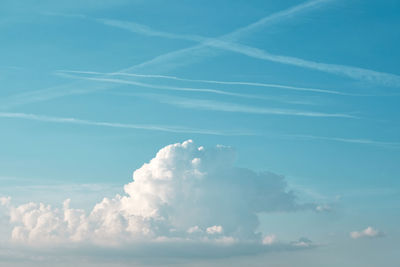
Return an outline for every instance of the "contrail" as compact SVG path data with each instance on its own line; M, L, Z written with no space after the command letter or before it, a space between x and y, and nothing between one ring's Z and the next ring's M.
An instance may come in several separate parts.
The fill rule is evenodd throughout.
M166 132L179 133L190 133L194 134L215 135L231 136L240 135L238 136L247 135L254 135L250 133L235 131L221 131L202 129L198 129L175 126L151 125L134 124L130 124L109 122L104 122L85 120L75 118L57 117L24 113L0 112L0 118L22 119L54 123L73 124L105 127L130 129L145 130Z
M214 80L192 79L182 78L174 76L163 75L141 74L132 73L114 72L109 73L89 71L65 70L58 70L57 73L64 73L87 74L91 75L114 76L124 76L128 77L149 78L154 78L174 80L178 81L191 82L206 83L210 84L231 85L241 85L257 87L277 88L298 91L302 91L319 93L328 94L340 95L353 96L365 96L362 95L346 93L338 91L321 89L316 88L300 87L287 85L266 83L251 82L239 81L218 81Z
M148 94L143 96L150 97L157 100L162 103L177 106L183 108L206 110L240 113L260 114L265 115L297 116L308 117L316 117L339 118L357 119L358 117L347 114L335 113L328 113L298 110L289 109L273 108L258 107L218 101L198 99L189 98L181 97L174 97L162 95L163 96L157 95Z
M69 75L65 75L65 76L77 79L82 79L87 80L104 82L111 83L135 85L141 87L157 89L166 90L176 91L195 92L209 93L223 95L240 97L247 98L256 98L261 99L264 97L262 96L247 94L243 94L220 90L215 89L203 88L181 87L174 86L158 85L151 84L140 82L128 80L113 78L92 77L80 76Z
M285 19L292 18L294 15L317 8L322 5L334 0L311 0L272 14L262 18L255 22L246 26L239 28L232 32L221 36L218 38L209 38L196 35L183 35L171 33L155 30L145 25L132 22L101 18L93 18L83 15L60 15L63 16L70 16L83 18L99 22L107 25L122 28L134 32L152 36L156 36L174 39L182 39L200 42L219 40L234 41L245 36L258 29L267 25L271 25Z
M308 101L291 100L284 98L274 97L258 95L250 94L244 94L214 89L204 88L181 87L173 86L159 85L140 82L128 80L112 78L93 77L77 76L65 74L61 74L64 76L79 79L109 83L134 85L141 87L161 90L174 91L193 92L208 93L220 95L232 96L236 97L252 99L266 100L284 103L288 104L307 105L314 105L316 104Z
M400 143L396 142L387 142L379 141L368 139L354 139L350 138L332 137L317 136L311 135L289 135L282 135L285 137L300 139L311 140L317 140L330 141L357 144L370 145L380 146L383 147L400 148Z
M89 83L85 83L81 81L61 85L39 90L25 92L7 97L2 98L0 101L0 109L10 108L21 105L49 100L58 98L70 95L74 95L85 94L109 89L110 86L106 84L98 84L94 85Z
M266 25L270 25L281 21L284 19L292 18L295 15L300 14L303 12L309 11L334 0L311 0L313 1L308 1L300 4L281 11L275 13L265 17L253 23L238 29L231 33L226 35L223 37L231 41L234 41L240 38L242 38L246 35Z
M174 127L155 125L146 125L102 122L78 119L76 118L56 117L52 116L39 115L27 113L20 113L0 112L0 118L21 119L39 121L53 123L58 123L73 124L93 126L103 127L120 128L144 130L180 133L192 133L210 135L236 136L253 135L262 135L248 132L236 132L234 131L224 132L212 130L196 129L181 127ZM367 139L353 139L334 137L327 137L308 135L294 135L287 134L285 135L278 135L281 137L295 138L309 140L320 139L320 140L340 142L351 143L366 145L373 145L396 148L400 148L400 143L375 141ZM268 135L269 137L278 136L276 135Z
M192 47L181 49L158 56L148 61L117 71L118 72L135 72L139 70L143 71L160 72L167 71L187 64L197 60L203 60L205 56L210 56L214 53L217 54L216 51L210 51L205 44L200 44ZM0 103L0 108L7 108L19 105L52 99L69 95L89 93L99 90L108 90L110 86L98 88L98 86L94 87L83 82L69 84L16 95L5 99L6 103ZM311 9L315 8L321 4L328 2L328 0L318 0L314 1L310 1L267 16L261 19L256 22L225 35L221 36L220 39L225 38L232 40L236 40L248 32L262 26L277 22L285 18L291 18L296 15ZM78 14L78 15L63 15L61 16L89 19L87 16ZM176 63L161 64L167 62L173 61ZM52 15L60 16L60 14L47 14ZM72 87L79 89L70 89ZM188 54L192 55L189 58Z
M137 33L152 36L156 36L175 39L180 39L198 42L202 45L180 52L183 53L193 52L193 49L199 49L204 46L208 46L242 54L253 58L310 69L337 75L345 76L352 79L370 82L382 85L400 87L400 76L388 73L380 72L373 70L356 67L337 64L332 64L313 61L289 56L273 54L260 49L232 42L246 32L262 25L269 21L273 21L282 16L277 14L262 19L251 26L245 27L230 34L217 38L211 38L194 35L183 35L157 31L152 29L147 26L129 22L105 19L94 19L97 21L107 25L124 29ZM165 55L158 60L166 59ZM305 5L304 7L315 6L313 5ZM177 56L176 53L171 55ZM287 15L287 12L282 13Z
M190 47L170 52L156 57L146 62L145 62L117 72L134 72L139 69L143 71L147 69L153 72L162 72L155 67L161 65L163 71L183 66L196 61L202 60L206 57L219 54L218 52L208 49L210 47L217 47L227 50L220 43L230 43L237 40L246 34L259 28L276 23L286 18L287 19L292 18L296 15L316 8L323 4L324 4L332 0L315 0L313 1L309 1L272 14L262 18L253 23L238 29L230 33L214 38L209 38L196 35L184 35L167 33L151 29L149 27L135 23L128 22L128 23L115 20L85 17L86 19L90 19L107 25L124 28L139 33L145 34L147 33L153 36L168 37L168 38L188 40L201 43L200 44ZM172 64L163 65L163 63L172 61L176 62Z
M237 44L221 42L217 42L212 45L214 46L241 53L254 58L275 62L290 65L311 69L333 74L345 76L357 80L365 81L387 86L391 86L400 87L400 76L394 74L386 73L368 69L343 65L323 63L292 57L272 54L257 48L253 48L248 46Z

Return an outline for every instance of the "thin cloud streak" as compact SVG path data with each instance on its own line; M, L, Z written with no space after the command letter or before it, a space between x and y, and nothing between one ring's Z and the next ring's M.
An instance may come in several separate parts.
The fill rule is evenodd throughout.
M221 40L228 40L233 41L237 40L246 34L259 28L267 26L282 20L292 18L296 15L313 9L332 0L312 0L266 16L253 23L238 29L232 32L216 38L208 38L196 35L184 35L167 33L151 29L149 27L135 23L126 22L114 20L97 18L90 18L85 15L85 18L105 24L125 29L129 29L134 32L145 34L149 34L153 36L157 35L161 37L166 37L176 39L180 39L198 42L201 44L190 47L166 53L143 63L142 63L117 72L134 72L138 70L146 70L146 67L153 72L161 72L155 68L161 65L164 70L166 70L184 66L197 60L202 60L206 57L209 57L213 54L218 56L218 52L206 48L217 45L215 41L224 42ZM172 61L176 62L173 64L170 62ZM168 64L162 64L168 62Z
M208 100L187 98L181 97L173 97L162 95L163 96L147 94L146 96L157 100L162 103L177 106L183 108L216 111L257 114L270 115L297 116L308 117L316 117L339 118L356 119L359 118L348 114L334 113L327 113L308 111L288 109L258 107L225 102Z
M205 56L209 56L213 53L217 54L216 51L212 51L203 44L199 44L188 48L181 49L161 55L142 63L117 71L118 72L132 72L149 70L159 72L168 70L183 66L196 60L202 60ZM0 108L8 108L25 104L39 102L76 94L84 94L112 88L111 84L102 88L98 87L87 89L87 84L82 82L78 83L68 84L30 92L16 95L8 98L5 103L0 104ZM248 31L253 30L259 27L276 22L284 18L291 18L295 15L317 6L318 4L327 2L329 0L318 0L314 1L310 1L267 16L261 19L256 22L225 35L219 38L229 38L230 40L237 39L242 36ZM58 16L85 19L92 19L87 16L80 14L73 14L71 15L55 13L42 13L45 15ZM75 89L77 88L85 88L83 89ZM171 61L175 62L173 65ZM178 59L180 62L176 62ZM168 64L162 64L168 62Z
M232 32L215 39L211 38L204 37L197 35L184 35L165 32L156 30L144 25L132 22L101 18L93 18L83 15L74 15L72 16L89 19L107 25L117 27L138 33L145 34L145 35L162 37L174 39L182 39L191 41L202 42L214 41L216 39L230 41L234 41L243 37L267 25L271 25L280 21L290 18L295 15L317 8L326 3L333 1L334 0L311 0L272 14L262 18L255 22L246 26L239 28Z
M188 40L198 42L202 45L217 48L234 52L258 59L315 70L332 74L344 76L348 77L352 79L370 82L388 86L400 87L400 76L388 73L380 72L373 70L350 66L337 64L332 64L313 61L289 56L273 54L263 50L245 45L234 43L227 38L228 35L218 38L210 38L193 35L184 35L162 32L154 30L147 26L129 22L105 19L97 19L95 20L101 22L107 25L112 26L128 30L140 34L151 36L157 36L167 38ZM268 17L255 23L255 25L261 25L271 20ZM254 27L245 27L238 31L244 33L247 30L254 29ZM237 36L236 33L231 36ZM276 18L273 14L272 18Z
M283 98L266 96L250 94L245 94L230 92L222 90L205 88L180 87L172 86L161 85L151 84L122 79L89 77L69 75L67 74L61 73L62 76L78 79L82 79L92 81L110 83L124 84L133 85L141 87L148 88L163 90L174 91L193 92L208 93L220 95L224 95L237 97L244 98L275 101L288 104L307 105L315 105L315 103L302 101L290 100Z
M238 52L254 58L290 65L311 69L333 74L345 76L353 79L375 83L387 86L391 86L400 87L400 76L393 74L375 71L373 70L343 65L323 63L287 56L271 54L260 49L238 44L219 42L214 45L216 46L225 48L229 50Z
M261 19L251 24L238 29L231 33L224 36L227 40L234 41L247 35L257 30L262 27L276 23L281 21L284 19L290 19L295 15L300 14L304 12L310 11L330 2L334 0L311 0L286 9L272 14Z
M111 122L102 122L86 120L79 119L75 118L57 117L24 113L0 112L0 118L21 119L31 120L38 121L55 123L76 124L81 125L96 126L116 128L134 129L141 130L160 131L164 132L181 133L189 133L198 134L231 136L238 135L254 135L251 133L233 131L225 132L227 131L222 131L202 129L187 128L178 126L148 125L134 124L117 123Z
M292 138L300 139L313 140L317 140L330 141L346 143L360 144L367 145L373 145L382 147L399 148L400 148L400 143L398 142L387 142L379 141L368 139L354 139L350 138L332 137L317 136L311 135L284 135L284 136Z
M208 110L232 112L252 113L259 114L280 115L314 117L325 117L348 118L354 119L358 117L349 114L333 113L327 113L307 111L292 110L288 109L268 108L261 108L250 106L206 100L194 100L190 98L181 98L177 97L163 96L160 102L166 104L171 104L182 107L189 108L194 108ZM245 95L210 89L189 88L155 85L147 84L139 82L115 79L83 77L73 76L75 77L89 80L125 84L133 85L150 88L166 90L199 92L206 92L230 95L235 96L243 96Z
M147 88L166 90L178 91L197 92L210 93L224 95L241 97L250 98L262 98L262 96L244 94L236 93L229 92L221 90L205 88L178 87L174 86L155 85L151 84L133 81L121 79L107 78L88 77L68 75L65 76L78 79L82 79L92 81L97 81L110 83L125 84L134 85Z
M132 72L149 70L158 72L165 71L186 65L196 60L202 60L205 56L209 56L217 51L210 51L204 43L187 48L181 49L161 55L142 63L117 71L118 72ZM0 108L7 108L25 104L49 100L70 95L87 93L110 89L111 86L104 88L78 89L70 89L73 88L86 88L86 83L74 83L32 92L17 95L7 99L7 103L0 106ZM319 5L328 1L318 0L316 1L310 1L267 16L254 23L219 37L222 38L229 38L230 40L237 39L244 35L248 31L253 30L259 27L267 25L285 18L292 18L296 15L316 7L318 3ZM47 15L68 17L86 19L91 19L85 15L77 14L69 15L53 13L47 13ZM175 61L174 65L171 61ZM162 64L168 62L168 64ZM181 62L176 62L178 60Z
M287 85L266 83L251 82L241 81L218 81L214 80L192 79L182 78L174 76L163 75L141 74L134 73L114 72L109 73L89 71L65 70L58 70L57 73L64 73L87 74L93 75L114 76L122 76L142 78L157 78L188 82L193 82L213 84L228 85L242 85L256 87L260 87L275 88L291 90L298 91L302 91L319 93L339 95L354 96L365 96L363 95L351 94L338 91L328 90L315 88L301 87Z
M14 95L1 99L0 104L0 109L5 109L27 104L32 103L40 102L44 101L72 95L86 94L90 93L109 89L106 84L98 84L91 88L91 84L85 83L81 81L47 88L39 90L25 92Z
M211 130L195 129L180 127L173 127L154 125L149 125L127 124L120 123L100 122L71 118L48 116L24 113L0 112L0 118L21 119L46 122L55 123L61 123L94 126L132 129L145 130L180 133L190 133L212 135L237 136L253 135L264 136L271 138L288 138L293 139L316 140L341 142L365 145L371 145L394 148L400 148L400 143L392 142L384 142L367 139L352 139L336 137L328 137L308 135L287 134L267 133L259 134L252 132L246 132L232 131L226 132Z

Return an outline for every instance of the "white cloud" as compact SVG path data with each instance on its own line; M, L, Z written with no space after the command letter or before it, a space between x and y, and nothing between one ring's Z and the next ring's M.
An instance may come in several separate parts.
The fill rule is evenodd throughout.
M198 99L182 97L174 97L163 95L155 95L147 94L146 96L150 97L159 101L162 103L168 104L176 106L183 108L205 110L228 112L243 113L258 114L269 115L292 116L316 117L339 118L343 118L354 119L358 117L349 114L341 113L333 113L317 112L305 110L289 109L276 108L255 106L247 105L243 105L234 103L210 100L202 99Z
M318 212L328 212L332 211L332 207L331 206L326 204L324 204L316 206L315 210Z
M272 234L273 235L268 235L263 238L262 243L262 244L267 245L271 245L275 243L276 243L277 240L276 235Z
M211 51L207 45L213 44L208 41L208 44L204 43L197 44L190 47L177 50L160 55L152 59L125 69L118 70L119 73L128 72L134 72L139 71L144 72L148 71L153 72L163 72L183 66L202 59L207 56L218 54L218 51ZM93 85L85 83L77 84L73 83L26 93L19 94L12 96L5 101L2 107L11 107L25 104L38 102L71 95L89 93L112 88L112 85L102 86L97 84ZM225 39L236 40L255 30L273 23L281 21L283 19L291 19L297 14L301 14L307 11L315 8L330 0L316 0L300 4L279 12L274 13L262 18L256 22L238 29L230 33L221 36L214 40L220 40ZM88 18L86 15L71 15L76 18ZM150 28L141 26L141 32L144 33ZM100 19L95 19L94 21L105 23ZM138 30L137 23L134 29ZM158 32L160 31L153 31L153 35ZM52 15L58 15L53 12Z
M76 118L66 117L58 117L26 113L4 112L0 112L0 118L21 119L54 123L72 124L92 126L103 127L119 128L128 129L147 130L152 131L171 132L176 133L193 133L211 135L252 135L251 133L232 131L227 132L227 131L210 130L204 129L188 128L180 126L172 126L136 124L119 123L111 122L105 122L85 120Z
M322 93L326 94L345 95L353 95L351 94L342 92L323 89L318 88L300 87L288 85L276 84L265 83L242 81L218 81L214 80L194 79L183 78L174 76L162 75L143 74L133 73L113 72L109 73L89 71L65 70L60 70L55 73L60 74L66 74L70 73L75 74L80 74L99 75L111 77L115 76L119 76L139 78L149 78L166 79L187 82L191 82L212 84L235 85L241 85L257 87L262 87L284 89L289 90L311 92Z
M194 226L192 227L191 227L186 231L190 234L198 232L202 232L202 231L198 226Z
M400 143L398 142L386 142L368 139L363 139L357 138L359 139L352 138L332 137L317 136L309 135L299 135L294 134L290 135L285 135L288 137L300 139L311 140L321 140L337 142L348 143L358 144L369 145L373 145L381 147L399 148L400 147Z
M400 76L394 74L381 72L373 70L350 66L335 64L323 63L284 55L272 54L267 51L233 42L246 33L250 33L255 29L275 21L278 21L283 18L287 18L297 13L303 12L308 9L313 8L327 1L310 1L291 8L271 15L262 19L257 22L242 28L238 29L231 33L218 38L210 38L194 35L183 35L157 31L147 26L135 23L123 21L104 19L93 20L111 26L125 29L136 33L153 36L157 36L167 38L188 40L200 43L199 47L208 46L222 49L246 55L253 58L310 69L338 75L346 76L353 79L374 83L382 85L398 87L400 84ZM177 51L177 54L184 53L188 50L182 50L182 52Z
M96 72L63 71L58 71L57 74L61 76L76 79L107 83L111 83L133 85L140 87L156 89L166 91L198 92L203 93L232 96L241 98L256 99L279 102L289 104L314 105L316 103L304 100L288 99L288 97L268 96L257 94L247 94L231 92L229 91L210 88L182 87L165 85L146 83L126 79L114 78L118 73L105 73L100 76L90 76L72 75L68 73L75 73L96 74ZM119 75L125 76L142 77L167 77L176 80L188 80L186 79L181 79L171 76L149 75L142 75L134 74L120 73ZM134 93L114 93L112 94L128 96L140 96L140 94ZM226 84L235 84L235 83L198 80L190 80L193 81L212 82ZM281 88L285 88L289 86L277 85L275 86L271 85L268 87ZM245 83L236 83L236 84L245 85ZM255 83L249 83L247 85L257 84ZM265 88L267 84L262 84ZM104 77L108 75L108 79Z
M350 237L354 239L365 238L373 238L380 237L384 236L384 233L380 231L373 228L373 227L370 226L365 229L361 231L354 231L350 233Z
M206 230L207 233L210 234L220 234L224 231L223 230L222 226L221 226L213 225L215 226L208 227Z
M11 198L9 197L0 197L0 205L3 206L8 206L10 204Z
M300 238L298 241L296 241L292 242L291 244L296 247L307 248L311 248L309 247L315 246L311 240L305 237Z
M137 243L143 244L153 243L157 244L183 242L191 244L206 244L238 246L234 244L271 245L275 243L275 236L262 237L262 233L257 232L259 213L295 211L301 209L315 209L315 204L298 204L293 193L286 190L286 184L283 177L272 173L256 173L250 170L234 167L235 153L231 147L221 146L210 148L198 147L191 140L163 147L150 162L145 164L134 172L132 181L124 186L125 195L106 198L96 204L89 213L81 209L71 208L69 198L64 202L62 208L56 208L40 203L29 203L17 206L9 205L10 220L13 226L11 237L14 242L33 245L90 244L110 246L118 246ZM286 244L292 249L301 246L296 243ZM9 198L2 198L2 203L8 204ZM252 247L252 251L263 250Z

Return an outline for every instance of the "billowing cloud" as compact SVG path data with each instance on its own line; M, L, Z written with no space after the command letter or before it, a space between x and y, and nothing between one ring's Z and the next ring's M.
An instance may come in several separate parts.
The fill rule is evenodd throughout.
M168 242L239 247L246 243L254 246L277 245L282 248L282 243L276 242L275 235L265 236L256 230L259 224L258 213L289 212L304 209L315 210L316 204L299 204L293 192L287 191L284 177L269 172L257 173L252 170L234 167L235 153L232 148L219 145L214 148L198 147L190 140L184 142L166 146L159 151L156 156L133 173L133 181L124 186L125 194L103 199L89 213L82 209L71 208L71 200L67 199L61 208L56 208L40 203L29 203L13 207L8 198L2 198L1 203L8 206L10 219L13 226L11 238L14 242L25 244L91 244L113 246L138 243L143 244ZM311 241L296 242L285 244L292 249L309 246ZM260 251L252 247L253 251Z
M384 235L384 233L380 231L373 228L373 227L370 226L365 229L361 231L354 231L350 233L350 237L354 239L365 238L372 238L383 237Z

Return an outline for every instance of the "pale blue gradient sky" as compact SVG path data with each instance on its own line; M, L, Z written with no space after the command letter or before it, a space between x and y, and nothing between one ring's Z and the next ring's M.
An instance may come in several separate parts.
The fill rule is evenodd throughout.
M302 1L163 1L159 0L139 1L37 1L5 1L0 4L0 196L11 196L17 202L44 201L56 204L69 196L87 208L104 197L122 191L122 185L130 181L132 172L153 157L158 150L166 145L193 138L198 145L211 146L222 144L234 147L238 154L237 165L259 171L271 171L285 176L289 186L301 199L329 204L332 210L326 213L303 212L261 215L260 229L273 233L285 240L293 240L305 236L322 246L304 251L274 253L238 259L218 259L213 265L232 265L245 262L255 266L320 266L321 262L326 266L396 266L400 260L394 253L400 238L398 227L400 198L400 125L399 121L400 77L400 6L396 0L316 1L314 6ZM383 238L351 240L348 233L371 226L386 233ZM117 72L150 75L149 77L121 75ZM210 259L195 259L192 265L201 264ZM272 14L276 14L251 27L246 27ZM240 84L218 83L209 81L241 82ZM80 184L96 184L78 190Z

